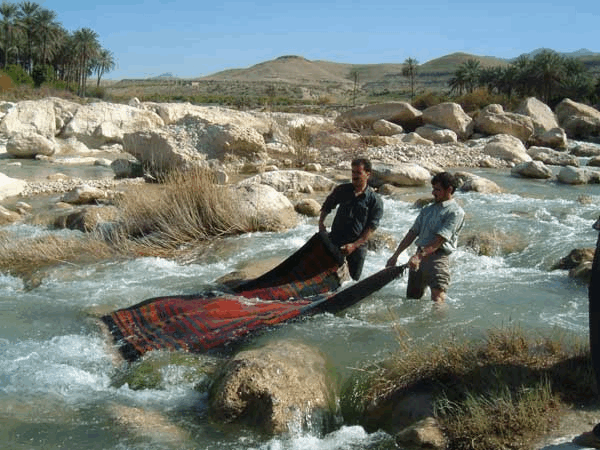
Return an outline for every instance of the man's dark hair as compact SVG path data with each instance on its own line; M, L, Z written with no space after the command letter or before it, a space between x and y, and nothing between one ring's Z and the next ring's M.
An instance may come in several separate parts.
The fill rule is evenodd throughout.
M353 167L359 167L361 164L366 172L371 172L372 170L372 166L370 160L365 158L356 158L352 160L351 165Z
M458 181L455 176L448 172L442 172L435 175L431 180L431 184L440 184L445 190L452 186L452 192L453 194L458 186Z

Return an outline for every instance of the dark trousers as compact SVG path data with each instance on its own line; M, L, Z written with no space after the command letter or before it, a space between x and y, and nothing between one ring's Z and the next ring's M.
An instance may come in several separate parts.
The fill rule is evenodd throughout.
M599 234L596 246L591 273L591 277L589 287L589 320L590 342L590 346L592 362L596 377L597 387L600 391L600 234Z
M360 278L363 268L366 257L367 249L365 244L357 249L351 254L346 256L346 260L348 265L349 272L352 279L357 280Z

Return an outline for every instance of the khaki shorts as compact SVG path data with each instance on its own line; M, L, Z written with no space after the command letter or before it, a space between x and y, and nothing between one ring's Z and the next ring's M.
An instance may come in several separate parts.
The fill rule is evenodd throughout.
M407 297L417 299L422 297L427 286L434 289L438 289L444 292L448 291L450 283L449 256L441 252L437 252L422 260L418 271L409 270L407 290Z

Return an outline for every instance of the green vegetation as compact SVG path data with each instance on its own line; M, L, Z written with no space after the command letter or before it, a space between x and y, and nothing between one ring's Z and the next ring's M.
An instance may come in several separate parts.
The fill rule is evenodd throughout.
M534 96L551 106L566 97L582 102L592 102L600 100L600 79L596 80L593 75L579 59L564 57L552 50L544 50L532 57L522 56L518 58L510 65L503 67L499 66L483 68L478 60L470 59L460 65L448 83L451 92L460 95L464 93L471 93L478 87L486 88L489 93L502 95L509 99L513 96L523 97Z
M87 80L90 74L96 73L100 83L100 77L115 67L115 62L111 52L101 47L98 34L89 28L82 28L72 32L66 31L57 20L57 13L44 8L38 3L26 1L16 4L4 1L0 6L0 69L12 79L15 85L27 84L39 87L46 84L61 89L75 85L79 95L85 96ZM20 67L20 72L15 69ZM21 72L28 77L22 76Z
M360 371L346 384L342 398L342 410L347 421L360 423L369 429L381 426L392 433L414 421L415 417L403 417L396 406L417 393L430 399L427 413L436 418L449 442L448 449L481 450L508 449L527 449L557 425L563 412L575 405L580 406L590 404L589 387L595 382L587 345L563 336L539 337L516 328L508 330L494 330L479 342L446 341L433 344L427 349L411 349L406 343L406 337L399 333L400 350L396 357L379 366Z

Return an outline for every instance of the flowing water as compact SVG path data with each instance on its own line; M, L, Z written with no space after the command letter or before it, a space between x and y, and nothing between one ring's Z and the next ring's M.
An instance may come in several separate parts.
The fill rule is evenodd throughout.
M94 318L99 312L128 306L150 297L178 293L186 294L201 291L219 277L238 268L241 263L277 258L282 260L303 244L317 229L316 219L304 219L297 228L281 233L256 233L228 239L215 254L199 263L180 264L156 257L83 266L63 265L50 270L40 286L27 291L21 279L0 274L0 448L21 449L323 449L370 449L390 439L384 432L368 433L359 426L343 426L329 434L301 431L286 437L266 437L240 428L223 428L210 423L206 415L207 393L190 381L185 368L175 362L164 367L160 388L135 390L113 382L121 367L115 366L111 349ZM587 286L561 270L551 271L551 265L577 247L594 247L597 235L591 226L600 213L600 185L573 186L511 177L508 170L480 170L471 171L491 179L507 190L502 194L459 193L456 197L465 210L467 220L462 237L478 233L494 233L514 251L503 256L480 256L462 247L451 257L452 283L446 308L433 308L428 293L422 300L405 299L406 276L393 282L355 306L335 316L323 315L281 327L255 339L259 342L290 338L311 344L325 351L342 380L354 369L385 358L400 348L392 328L400 326L412 346L453 338L482 338L487 330L517 326L545 334L558 333L587 337ZM381 230L400 240L419 212L411 206L415 197L430 197L430 188L406 189L406 197L386 198ZM392 250L369 252L363 277L382 269ZM38 235L50 232L39 227L14 225L3 228L18 237ZM408 260L404 253L399 262Z

